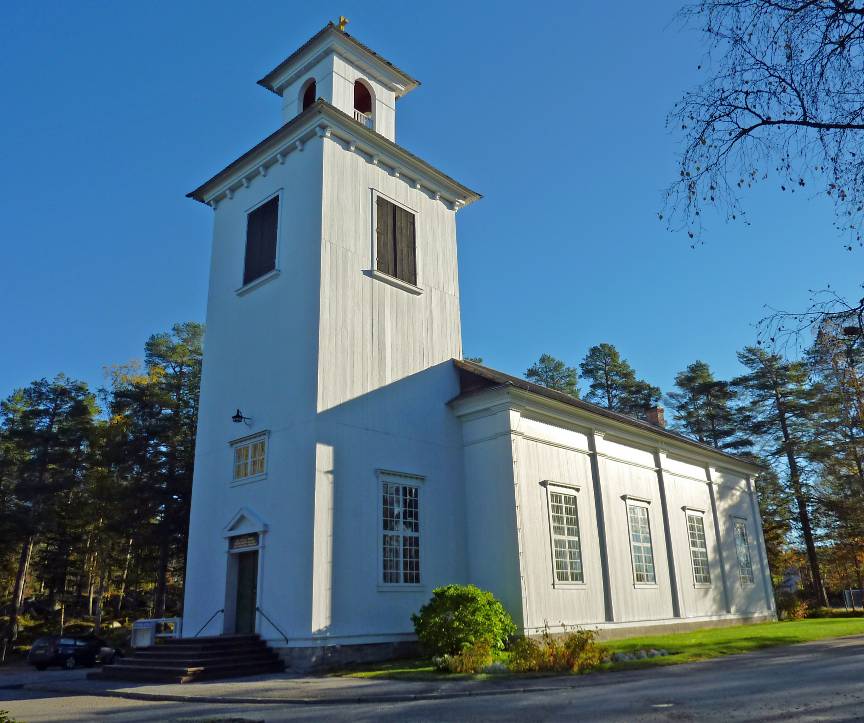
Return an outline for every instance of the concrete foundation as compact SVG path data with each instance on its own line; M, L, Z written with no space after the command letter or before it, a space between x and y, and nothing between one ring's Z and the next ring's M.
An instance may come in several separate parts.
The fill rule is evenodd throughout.
M352 665L414 657L420 654L418 643L414 641L402 641L402 642L320 646L312 647L287 647L275 649L289 672L322 672Z

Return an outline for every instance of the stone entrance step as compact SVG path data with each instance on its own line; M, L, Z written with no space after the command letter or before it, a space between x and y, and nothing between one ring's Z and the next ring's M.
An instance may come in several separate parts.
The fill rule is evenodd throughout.
M285 666L277 654L256 635L224 635L163 641L152 647L140 649L110 665L89 674L88 678L95 679L126 680L136 682L186 683L195 681L248 676L283 671Z

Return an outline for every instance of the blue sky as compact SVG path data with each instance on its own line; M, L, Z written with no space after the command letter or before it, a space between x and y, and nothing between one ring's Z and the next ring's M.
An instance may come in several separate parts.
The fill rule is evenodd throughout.
M145 338L179 320L204 320L211 226L210 210L185 198L186 193L278 127L281 103L254 82L340 12L351 18L349 32L422 81L422 86L398 104L397 142L483 194L484 200L459 213L460 269L465 354L482 356L488 365L519 375L543 351L577 364L591 344L615 343L642 376L668 390L676 372L700 357L722 377L739 372L734 352L752 341L764 304L801 309L811 288L833 287L857 299L864 252L845 252L824 200L782 194L773 180L747 199L751 226L711 222L705 245L693 250L686 235L669 234L657 219L664 186L675 176L676 137L665 129L665 115L683 91L699 80L700 38L672 21L679 2L609 3L378 3L343 0L339 5L287 2L12 2L0 9L0 77L4 77L0 135L0 298L6 352L0 355L0 396L41 376L64 372L99 386L104 366L142 357Z

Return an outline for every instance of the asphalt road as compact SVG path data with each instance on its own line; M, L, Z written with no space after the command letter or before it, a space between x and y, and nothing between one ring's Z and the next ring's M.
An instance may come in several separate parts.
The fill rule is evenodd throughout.
M0 710L8 709L13 719L35 723L46 721L199 721L291 721L295 720L376 721L426 721L500 720L509 721L581 720L592 721L864 721L864 638L851 638L775 649L750 655L730 657L702 663L622 673L596 674L580 678L578 686L552 691L382 704L299 705L295 704L246 705L142 701L90 696L66 696L0 688Z

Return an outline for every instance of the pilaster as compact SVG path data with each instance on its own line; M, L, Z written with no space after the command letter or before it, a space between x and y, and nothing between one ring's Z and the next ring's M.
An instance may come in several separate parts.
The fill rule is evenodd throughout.
M672 534L664 471L664 463L667 457L666 452L658 449L654 453L654 457L660 495L669 576L670 590L674 617L683 617L682 602L678 577L678 568Z
M725 560L723 540L717 506L714 476L715 471L711 466L706 466L706 473L710 499L712 516L716 543L720 565L725 607L727 613L732 613L731 598L727 574L727 568Z
M605 618L607 622L614 622L615 618L608 549L608 539L606 530L605 513L598 447L598 440L603 439L603 432L593 430L588 436L590 460L595 506L595 513L597 526L604 600Z

